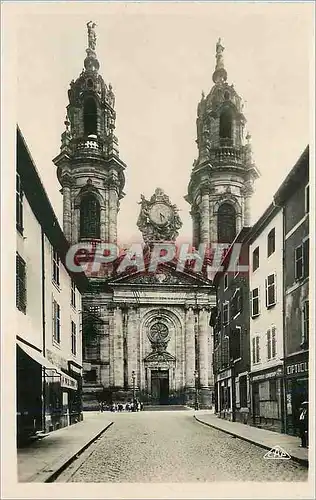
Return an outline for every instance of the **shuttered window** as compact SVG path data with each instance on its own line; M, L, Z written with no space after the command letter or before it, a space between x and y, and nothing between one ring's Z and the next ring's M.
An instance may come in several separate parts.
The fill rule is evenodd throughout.
M16 257L16 307L21 311L25 313L26 311L26 266L25 262L17 252Z

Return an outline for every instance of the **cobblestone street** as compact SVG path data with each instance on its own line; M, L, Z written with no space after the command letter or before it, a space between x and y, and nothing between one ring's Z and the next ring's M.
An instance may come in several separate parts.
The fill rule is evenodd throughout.
M206 427L195 421L191 411L173 411L110 414L114 424L106 432L82 461L80 467L75 463L72 469L73 475L69 471L59 476L58 481L79 482L194 482L217 481L306 481L308 473L307 469L301 465L290 460L267 460L263 458L266 450L231 436L221 431Z

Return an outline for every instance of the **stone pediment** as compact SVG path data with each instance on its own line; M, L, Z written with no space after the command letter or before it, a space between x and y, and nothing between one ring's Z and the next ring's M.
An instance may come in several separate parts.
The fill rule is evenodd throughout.
M156 351L152 352L144 358L144 362L175 362L175 357L169 353L165 351Z
M200 275L189 274L175 269L171 269L167 266L160 265L158 270L154 273L146 272L135 272L110 280L109 284L133 284L162 286L167 285L191 285L200 286L211 285L211 282Z

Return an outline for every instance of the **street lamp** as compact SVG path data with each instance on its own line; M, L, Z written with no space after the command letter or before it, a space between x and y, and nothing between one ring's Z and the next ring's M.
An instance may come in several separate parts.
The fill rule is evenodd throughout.
M134 369L132 372L133 389L133 403L135 399L135 381L136 375Z
M198 385L198 381L199 375L197 370L194 371L195 383L195 410L198 410L199 408L199 402Z

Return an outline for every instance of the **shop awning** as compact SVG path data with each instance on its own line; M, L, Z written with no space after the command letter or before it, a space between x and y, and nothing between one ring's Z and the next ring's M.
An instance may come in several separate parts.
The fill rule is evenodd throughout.
M48 377L57 377L61 384L61 387L69 388L70 389L77 390L78 386L77 380L74 379L60 370L60 369L55 366L46 358L38 351L34 349L26 344L17 340L17 344L26 354L43 367L47 370Z

